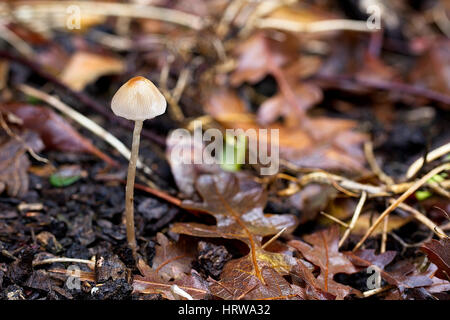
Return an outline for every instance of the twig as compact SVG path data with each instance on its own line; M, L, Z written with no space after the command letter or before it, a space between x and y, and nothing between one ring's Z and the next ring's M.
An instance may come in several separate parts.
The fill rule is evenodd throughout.
M274 241L280 237L283 232L288 228L286 227L285 227L281 230L268 241L262 245L262 247L260 248L264 249L268 246Z
M245 1L241 0L232 0L228 5L224 12L220 21L216 29L216 34L220 37L221 37L225 36L228 32L231 23L238 13Z
M169 111L173 117L177 122L182 122L184 119L184 115L178 103L178 100L181 96L181 94L187 81L187 76L190 75L185 73L183 77L181 73L177 81L176 87L175 87L174 91L176 90L179 96L177 100L174 95L169 89L167 85L169 74L171 61L169 61L163 65L160 75L160 88L168 103L170 107Z
M384 218L383 223L383 228L381 242L380 253L384 253L386 251L387 235L388 225L389 219L389 215L388 215Z
M367 198L367 194L364 190L361 195L361 197L356 207L351 221L348 227L343 236L340 240L338 246L339 247L343 246L342 245L348 237L353 229L359 217L365 202Z
M1 38L7 42L13 47L21 54L31 59L34 55L33 49L29 46L27 42L22 39L0 22L0 38Z
M349 31L366 32L372 32L377 31L368 28L365 21L342 19L327 20L310 22L303 22L274 18L264 18L256 20L256 27L263 29L268 28L294 32L307 33L314 33L332 31L341 31L345 30Z
M29 96L33 96L48 103L48 104L72 119L105 141L120 153L125 159L129 160L131 155L130 150L119 140L96 123L75 110L55 97L48 94L40 90L31 87L27 85L18 85L18 89ZM138 159L137 166L138 168L143 170L147 174L151 174L152 170Z
M405 248L403 250L407 248L411 248L420 247L431 240L433 236L433 233L431 233L423 240L416 243L407 243L397 235L393 232L388 233Z
M323 81L337 86L340 88L345 88L348 83L360 85L369 88L382 90L403 93L409 95L417 96L426 98L430 100L442 103L448 108L450 105L450 96L436 91L404 83L394 81L376 80L366 80L346 75L335 75L331 76L322 74L313 75L312 79Z
M394 183L393 179L385 174L380 167L377 162L374 155L372 142L369 141L364 144L364 150L368 164L369 164L372 170L377 176L381 181L388 185L393 185Z
M450 153L450 142L437 148L428 153L426 157L426 163L432 162L433 161L443 156L448 153ZM406 174L406 178L409 179L416 175L416 174L424 164L424 157L420 157L420 158L413 162L408 169Z
M146 186L139 184L135 184L135 189L141 190L147 192L167 201L168 202L175 205L179 207L181 206L181 200L172 196L171 196L164 192L160 190ZM126 183L124 180L121 182Z
M333 221L337 223L346 228L350 227L349 226L348 224L342 221L337 218L322 211L321 210L320 214L324 215L324 216Z
M445 238L446 236L445 232L438 226L425 215L421 213L421 212L410 206L404 203L400 203L397 207L413 215L414 218L422 223L432 231L440 238ZM394 203L395 201L394 199L390 199L388 203Z
M19 11L23 12L27 10L33 12L41 12L57 14L66 14L66 8L73 5L79 7L82 12L88 12L92 15L125 17L157 20L177 24L191 28L195 30L200 30L206 26L205 22L201 17L181 11L177 10L147 5L142 5L122 3L112 3L96 1L16 1L10 3L14 11Z
M388 285L386 286L366 291L362 293L362 296L365 298L381 293L389 290L393 288L393 286L392 285Z
M384 187L362 184L351 180L344 177L321 171L319 172L314 172L303 176L298 180L301 186L303 186L309 183L314 182L332 184L332 180L336 182L342 187L354 191L364 191L369 194L376 195L389 195L388 190Z
M379 217L375 222L369 229L360 241L355 247L352 251L357 251L365 241L372 233L378 226L385 217L396 208L399 204L403 202L418 189L424 184L432 177L442 171L450 169L450 163L446 163L435 168L429 172L416 182L405 192L388 207Z
M81 263L90 265L94 266L96 262L89 260L73 258L67 258L63 257L61 258L52 258L39 261L35 262L33 262L33 267L36 266L45 264L60 263Z
M249 35L255 28L257 23L260 18L269 14L274 11L280 7L289 5L298 1L296 0L281 0L277 1L263 1L259 2L255 9L253 11L248 17L244 26L239 32L239 37L245 37Z

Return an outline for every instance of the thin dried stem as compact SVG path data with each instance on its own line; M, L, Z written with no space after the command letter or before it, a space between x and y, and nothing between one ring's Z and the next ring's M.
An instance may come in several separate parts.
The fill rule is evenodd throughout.
M285 227L281 230L268 241L262 245L262 249L264 249L268 246L274 241L280 237L283 232L288 228L286 227Z
M412 186L390 205L379 217L375 222L369 229L360 241L353 250L354 251L358 250L365 241L373 232L378 226L385 217L396 208L418 189L424 184L432 177L442 171L450 169L450 163L446 163L433 169L425 175L419 180L415 182Z
M308 33L312 33L347 30L347 31L368 32L374 32L374 30L368 28L366 22L364 21L341 19L329 20L310 22L302 22L283 19L271 18L265 18L261 19L258 19L255 24L257 28L264 29L268 28L293 32Z
M394 183L393 179L385 174L380 167L377 162L373 151L373 146L372 142L369 141L364 144L364 150L368 164L369 164L372 170L382 182L383 182L387 185L393 185Z
M331 220L337 223L346 228L350 227L349 226L348 224L342 221L337 218L322 211L319 213Z
M413 215L414 218L423 224L432 231L440 238L445 238L446 236L445 232L425 215L419 211L412 207L404 203L400 203L397 207ZM394 199L390 199L388 203L394 203L395 201Z
M383 229L381 242L380 253L384 253L386 250L387 236L388 224L389 220L389 216L387 216L384 218Z
M95 265L95 262L90 260L81 259L73 258L68 258L63 257L59 258L52 258L39 261L35 262L33 262L33 267L36 266L47 264L58 263L78 263L87 264L93 266Z
M426 155L426 163L428 163L437 159L443 156L448 153L450 153L450 142L437 148L433 150ZM424 157L420 157L420 158L413 162L408 169L406 175L406 179L410 179L415 176L420 169L421 169L424 164Z
M363 292L362 295L365 298L381 293L389 290L393 288L392 284L387 286L370 290Z
M1 23L0 24L0 38L1 38L7 42L16 49L19 53L28 58L32 58L34 56L34 52L31 46L29 46L27 42L23 40L13 32Z
M111 16L158 20L176 24L191 28L195 30L200 30L206 26L205 22L201 17L181 11L165 8L147 5L142 5L123 3L112 3L97 1L16 1L9 4L15 12L22 12L21 18L24 16L23 12L28 11L28 16L32 19L42 12L47 13L44 17L48 18L48 14L60 15L65 14L68 6L76 6L80 8L81 12L87 12L91 15L106 16ZM5 14L10 14L8 8L0 7L0 13Z
M367 198L367 194L364 190L361 195L360 199L356 207L351 221L348 228L345 232L343 236L340 240L338 246L341 247L350 234L356 224L357 221L359 217L365 202Z

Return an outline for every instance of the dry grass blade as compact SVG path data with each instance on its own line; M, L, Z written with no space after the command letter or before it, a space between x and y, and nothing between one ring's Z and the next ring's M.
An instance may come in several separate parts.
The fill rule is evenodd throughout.
M431 178L435 175L443 171L450 169L450 163L446 163L435 168L429 172L419 180L416 182L393 203L384 211L369 229L353 250L354 251L358 250L367 239L383 220L384 218L404 201L411 195Z
M153 6L122 3L112 3L97 1L33 1L16 1L10 4L15 12L21 11L22 13L28 11L31 18L35 14L44 12L56 14L66 14L66 9L70 6L78 6L82 12L88 12L92 15L128 17L133 18L152 19L182 25L197 30L202 29L205 25L204 21L199 17L191 14L176 10ZM9 11L8 7L0 7L0 13L4 13Z
M404 210L413 215L415 219L421 222L422 223L431 230L440 238L445 238L446 236L445 232L438 226L425 215L419 211L408 205L401 202L398 206L399 208ZM392 199L389 201L391 204L395 202L395 201L396 200Z
M270 18L265 18L263 19L258 19L256 23L257 27L262 29L269 28L281 30L294 32L309 33L315 33L322 32L343 30L363 32L374 32L374 30L367 28L366 22L362 21L341 19L318 21L306 23L300 22L290 21L282 19Z
M387 185L393 185L394 183L393 179L385 174L380 167L376 161L373 150L373 146L372 142L366 142L364 145L364 150L368 164L369 164L373 172L377 175L379 179Z
M348 228L339 242L339 247L343 246L342 245L348 237L353 229L359 217L365 202L367 198L367 194L364 190L361 195L361 197L355 209L352 219Z
M435 149L430 152L426 155L426 163L428 163L437 159L443 156L448 153L450 153L450 143L448 143ZM416 175L416 174L422 167L424 163L424 157L417 159L408 169L406 174L406 178L409 179Z

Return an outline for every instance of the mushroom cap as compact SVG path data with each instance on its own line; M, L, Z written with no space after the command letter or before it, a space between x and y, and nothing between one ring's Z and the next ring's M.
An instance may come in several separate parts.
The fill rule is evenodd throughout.
M112 98L111 107L115 115L131 120L145 120L154 118L164 113L166 109L166 101L163 95L151 81L141 76L138 76L131 79L121 86Z

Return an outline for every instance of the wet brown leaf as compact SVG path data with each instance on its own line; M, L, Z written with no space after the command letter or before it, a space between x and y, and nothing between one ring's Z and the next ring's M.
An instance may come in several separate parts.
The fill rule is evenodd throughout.
M339 235L339 231L338 227L334 226L333 227L304 237L304 241L294 240L290 241L288 244L300 251L307 260L318 266L321 270L321 272L317 279L317 280L325 291L331 293L337 297L337 299L342 299L349 294L356 291L350 287L338 283L333 280L333 276L338 273L345 273L350 274L356 272L356 270L351 261L347 259L345 255L338 250Z
M227 173L223 173L215 175L201 175L197 181L196 187L205 202L197 203L189 201L184 201L182 206L190 211L198 211L214 216L216 220L216 225L206 225L198 223L175 223L170 231L193 236L217 238L236 239L246 243L251 250L248 258L251 263L252 273L263 283L262 266L269 266L285 274L289 272L291 266L286 255L266 252L261 247L261 241L264 236L274 235L284 228L291 230L296 224L295 216L288 215L274 215L264 214L262 210L266 202L266 195L259 186L254 187L240 188L238 180L234 175Z
M301 295L299 291L290 284L276 271L270 267L264 266L260 269L264 283L255 276L251 260L249 256L243 258L234 260L227 263L222 273L220 282L214 282L209 286L212 294L225 300L282 300L301 299Z
M388 271L384 270L385 266L389 264L394 258L396 253L391 250L379 255L375 255L373 250L360 250L357 253L349 252L344 253L352 262L356 266L360 268L365 268L374 265L380 268L380 276L391 285L395 286L402 292L407 288L409 289L419 287L424 287L432 285L434 283L428 273L420 272L414 264L407 260L402 260L391 267L390 267Z
M450 239L446 238L439 241L433 239L429 242L425 244L420 249L425 252L430 260L438 267L436 274L437 277L444 280L450 280Z

